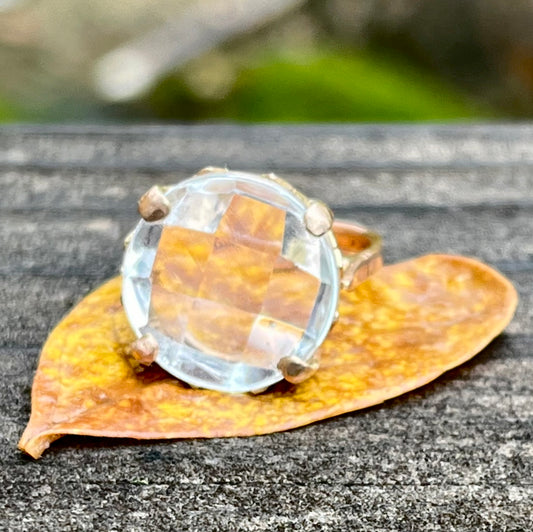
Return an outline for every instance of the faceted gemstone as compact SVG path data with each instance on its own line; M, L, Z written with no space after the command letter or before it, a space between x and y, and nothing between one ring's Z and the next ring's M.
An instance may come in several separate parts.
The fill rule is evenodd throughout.
M140 222L126 251L123 266L123 303L130 322L137 335L152 333L159 342L158 364L175 376L195 386L231 392L244 392L259 389L281 380L282 376L276 367L281 357L295 355L307 361L322 342L330 327L337 304L339 281L333 249L328 238L311 236L303 222L306 206L298 195L278 182L255 175L228 171L191 178L173 187L166 194L172 209L165 219L155 222Z

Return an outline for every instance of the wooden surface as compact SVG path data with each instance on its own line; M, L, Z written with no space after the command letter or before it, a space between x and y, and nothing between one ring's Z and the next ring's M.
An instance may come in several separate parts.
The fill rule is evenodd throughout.
M0 130L0 316L2 327L0 346L0 438L0 530L206 530L246 531L250 530L487 531L530 531L533 523L533 125L508 126L392 126L256 127L220 126L180 127L7 127ZM387 263L431 252L459 253L480 258L509 276L522 296L517 315L507 332L472 361L419 390L379 406L285 433L253 438L140 443L75 437L58 440L38 463L20 453L15 446L29 416L31 383L41 345L54 325L82 296L118 271L124 236L136 221L135 199L153 183L174 183L208 164L246 170L275 171L308 194L329 202L339 218L352 218L383 233Z

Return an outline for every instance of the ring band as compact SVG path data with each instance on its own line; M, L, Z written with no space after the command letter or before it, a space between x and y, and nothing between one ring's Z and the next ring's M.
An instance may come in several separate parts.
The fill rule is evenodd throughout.
M382 239L380 235L367 229L363 226L347 221L335 221L332 228L343 257L342 275L341 282L343 288L348 290L352 289L372 275L382 267L383 263L381 253L382 243Z

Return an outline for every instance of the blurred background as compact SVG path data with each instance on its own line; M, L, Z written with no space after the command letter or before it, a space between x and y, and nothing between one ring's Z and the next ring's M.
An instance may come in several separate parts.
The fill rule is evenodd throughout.
M0 0L0 122L48 122L269 121L387 121L500 119L533 117L533 0L279 0L7 0Z

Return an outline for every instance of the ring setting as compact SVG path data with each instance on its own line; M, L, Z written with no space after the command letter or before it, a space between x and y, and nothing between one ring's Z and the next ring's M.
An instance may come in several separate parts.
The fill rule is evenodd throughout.
M232 393L260 392L283 379L296 384L310 377L318 369L320 347L336 319L340 289L351 289L381 266L380 237L358 225L334 221L331 210L321 201L310 199L273 173L260 175L208 167L188 179L170 187L153 187L138 201L141 219L127 240L122 269L122 301L128 320L138 339L131 346L131 354L142 364L156 363L172 375L193 386Z

